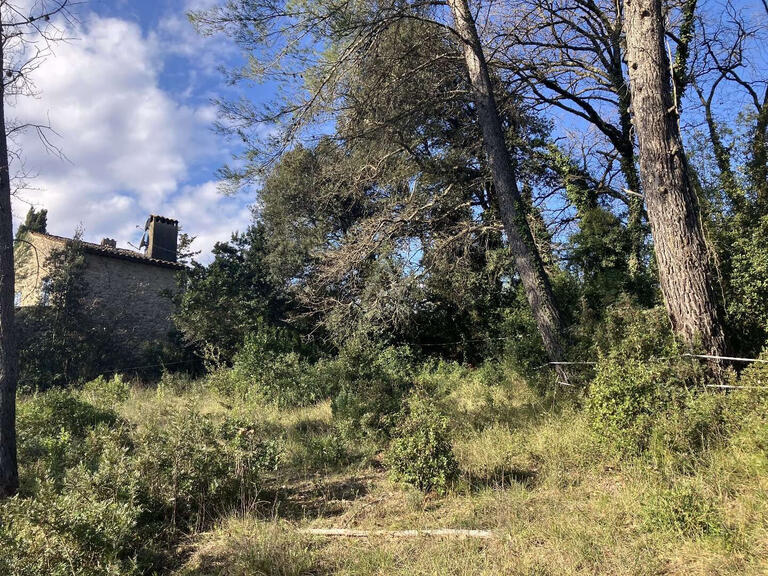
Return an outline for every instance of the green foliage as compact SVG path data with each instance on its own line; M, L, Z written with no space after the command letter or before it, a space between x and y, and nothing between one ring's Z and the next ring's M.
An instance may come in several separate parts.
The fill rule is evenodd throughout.
M301 350L301 341L295 333L287 329L268 326L262 324L257 331L252 332L247 336L241 349L234 358L234 380L230 382L232 393L241 398L246 398L250 395L257 394L281 407L308 405L328 396L328 392L309 360L295 350Z
M276 465L279 452L277 443L273 441L263 442L258 434L258 430L247 423L228 419L219 424L188 405L182 409L160 414L156 419L146 423L136 436L136 469L140 475L147 502L147 510L173 528L185 530L199 529L225 507L237 503L244 510L254 501L259 488L259 473Z
M768 216L764 216L749 228L740 230L738 234L732 234L729 287L731 293L728 299L728 310L731 323L730 330L736 343L745 354L756 354L768 338L768 250L766 250L765 239L768 234Z
M582 213L578 232L571 237L572 246L569 260L582 274L582 291L586 306L593 311L601 311L608 305L613 304L630 285L629 263L629 255L631 251L631 242L627 229L616 216L606 209L595 207Z
M623 306L612 309L607 313L602 331L597 335L596 345L599 355L594 378L589 388L588 405L595 430L626 452L637 453L646 449L654 427L661 414L674 415L680 425L673 430L687 439L683 444L688 445L695 442L691 440L711 425L710 417L715 418L705 401L697 400L695 390L706 377L703 366L696 361L677 358L675 342L669 330L665 314L660 309L644 310ZM660 431L659 438L668 436L669 432ZM696 416L696 410L702 410L706 415Z
M648 445L650 454L659 462L667 460L676 465L687 466L706 449L712 448L724 442L727 431L725 413L728 408L729 398L718 392L705 392L701 390L692 390L682 394L679 402L660 407L653 420Z
M448 435L447 418L438 411L428 398L414 394L409 399L397 425L386 457L393 479L411 484L425 492L446 493L458 474L458 466L452 451Z
M264 226L252 225L245 233L233 235L231 241L217 243L213 250L214 259L207 267L194 262L180 277L181 289L176 301L177 309L174 319L186 342L193 346L210 361L216 364L228 364L245 341L246 336L262 325L273 323L281 316L284 305L279 294L269 279L269 273L265 260L266 240Z
M114 374L111 379L101 375L94 379L85 383L82 388L82 393L84 398L94 405L101 408L114 408L128 399L130 388L130 383L119 374Z
M44 484L33 498L16 498L0 504L0 573L17 576L66 576L74 573L84 576L126 576L139 573L129 552L135 545L135 530L139 508L115 498L99 499L94 494L71 490L59 492L49 484Z
M623 359L646 360L650 358L668 357L676 354L678 349L671 331L668 318L664 309L660 307L645 309L633 305L628 300L624 299L607 310L603 321L596 332L592 334L594 350L605 357L609 355Z
M265 440L263 432L248 421L229 417L215 419L188 405L172 405L143 417L140 427L134 427L113 412L85 401L90 398L100 404L125 397L122 379L93 381L77 392L56 389L25 399L19 405L18 428L22 486L21 496L0 503L0 573L31 575L70 574L74 565L85 575L149 573L165 564L165 557L183 533L206 527L217 514L235 507L245 510L253 503L261 485L259 475L277 465L281 445L274 439Z
M89 431L101 424L114 427L118 422L118 415L110 408L100 408L83 400L65 390L51 390L21 404L18 409L17 418L17 428L19 460L34 473L27 475L32 479L51 478L58 486L62 483L67 469L73 466L84 457L86 439Z
M19 225L16 235L16 240L23 239L27 232L47 233L47 209L36 210L31 206L25 217L25 221Z
M636 362L607 358L600 360L589 394L589 406L595 429L605 437L613 440L623 449L629 451L643 450L652 426L658 414L665 409L667 377L665 366L649 365Z
M62 248L52 251L44 265L48 274L41 280L43 288L42 306L26 309L18 315L19 341L19 388L25 391L45 390L54 386L65 386L94 378L101 370L111 368L108 364L118 363L116 342L119 338L104 319L99 315L92 298L88 296L85 274L86 263L79 233Z
M391 432L404 395L411 387L415 373L414 355L408 347L394 347L372 342L363 338L356 338L347 342L334 360L322 363L318 368L325 382L333 385L333 389L337 391L332 403L333 415L346 437L385 437Z

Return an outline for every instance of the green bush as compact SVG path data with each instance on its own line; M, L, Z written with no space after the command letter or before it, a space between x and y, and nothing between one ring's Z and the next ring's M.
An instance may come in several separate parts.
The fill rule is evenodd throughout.
M628 360L646 361L651 358L672 356L678 353L677 346L674 340L666 311L660 306L650 309L638 308L625 300L607 309L604 321L599 325L599 329L592 335L595 350L605 356L611 355L617 358Z
M705 450L720 444L726 440L725 410L730 398L721 392L708 392L700 390L690 390L678 404L662 410L653 421L653 427L650 432L648 444L649 452L659 463L668 461L674 464L680 463L684 467L690 467L694 459Z
M24 491L33 491L35 487L26 485L47 477L59 483L63 480L66 469L74 465L84 457L85 441L90 432L100 424L115 426L119 420L115 411L95 406L78 398L70 391L55 389L30 398L19 404L17 416L17 426L19 461L28 472L22 477Z
M280 445L248 422L231 418L217 419L200 413L188 404L150 413L136 428L109 411L85 402L84 397L103 392L97 381L80 392L54 390L20 401L18 431L23 495L0 504L0 574L72 574L74 565L78 574L111 574L151 573L162 568L181 534L206 526L216 513L238 507L243 510L252 504L260 485L260 473L277 465ZM108 381L106 397L111 394Z
M301 443L302 449L294 456L293 460L294 464L306 466L313 469L334 468L340 465L349 463L351 459L346 442L336 430L331 432L323 434L310 434L305 437Z
M85 383L82 388L83 397L87 399L90 403L102 408L111 408L123 403L129 397L130 384L119 374L115 374L111 379L107 379L102 375L93 380Z
M698 399L707 378L705 366L696 360L679 357L676 344L670 333L666 317L660 308L645 311L623 305L607 313L604 328L597 336L596 347L599 355L594 378L589 387L588 405L594 429L617 445L623 452L638 453L647 448L656 428L656 444L675 444L682 451L702 446L707 442L701 438L718 429L719 415L717 405L706 398Z
M59 491L50 483L44 483L34 498L16 498L0 503L0 573L17 576L52 576L76 574L86 576L128 575L138 573L132 554L135 544L135 530L139 509L131 503L121 501L117 498L97 498L91 493L74 490Z
M599 360L595 378L590 387L588 405L594 429L603 436L612 440L618 447L627 452L637 452L645 448L655 419L665 410L666 387L667 383L664 367L656 364L649 365L632 362L625 362L612 358Z
M233 380L229 383L233 393L243 399L253 394L258 394L281 407L306 406L328 396L328 392L324 387L322 379L317 377L316 371L310 361L292 349L293 344L285 341L290 337L278 329L273 329L266 334L262 331L251 334L247 337L242 348L235 357Z
M458 475L458 465L454 456L448 436L447 418L440 414L427 398L414 395L410 399L397 427L387 453L386 460L391 472L393 479L411 484L425 492L433 491L439 494L444 494Z
M409 348L388 346L363 339L353 339L347 343L335 360L324 362L318 368L321 379L334 387L337 392L332 402L333 415L344 435L351 437L387 438L393 428L395 415L400 411L402 398L411 387L415 376L415 363L413 354Z
M276 465L279 451L276 441L262 441L256 429L244 422L228 419L219 424L187 405L183 410L174 409L158 416L156 420L146 423L136 439L136 464L147 499L146 506L174 529L178 527L184 530L199 529L210 519L214 513L234 504L247 507L255 497L259 488L258 479L261 472Z

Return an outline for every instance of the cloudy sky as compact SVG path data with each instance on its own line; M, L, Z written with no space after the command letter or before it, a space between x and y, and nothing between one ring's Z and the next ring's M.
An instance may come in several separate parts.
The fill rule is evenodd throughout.
M34 98L20 98L7 109L7 116L22 122L49 123L56 133L49 138L62 151L63 159L46 150L35 133L29 132L15 139L23 158L23 171L31 175L13 206L16 218L22 218L31 205L48 209L49 232L69 237L81 225L86 240L97 241L106 236L117 239L120 246L138 245L146 217L151 213L178 219L185 231L198 237L196 248L208 252L216 240L227 240L233 230L243 230L250 220L249 204L255 199L245 194L228 198L217 192L215 171L235 153L230 144L210 129L217 113L210 100L227 90L217 67L236 62L241 55L226 39L201 39L186 19L186 10L214 3L207 0L89 0L72 9L76 20L67 31L72 40L58 44L32 77L37 94Z

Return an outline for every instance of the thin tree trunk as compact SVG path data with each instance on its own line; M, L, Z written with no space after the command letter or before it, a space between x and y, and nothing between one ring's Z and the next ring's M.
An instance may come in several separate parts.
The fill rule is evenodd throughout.
M4 78L0 78L0 499L14 494L18 488L18 478L15 419L17 375L17 354L14 321L14 310L15 280L13 246L13 229L8 155L4 111ZM4 63L3 44L0 37L0 63ZM4 68L0 65L0 73L4 72ZM2 32L2 24L0 20L0 32Z
M718 355L724 353L724 339L712 286L711 264L700 218L698 200L691 182L678 124L675 102L672 92L670 66L664 43L664 19L661 0L624 0L624 22L634 122L639 144L639 167L659 270L660 285L673 330L690 346L700 343L707 352Z
M521 206L521 200L512 163L505 141L501 121L493 92L487 65L474 20L470 12L467 0L448 0L455 22L455 26L462 40L465 61L474 96L478 119L483 135L484 145L493 177L499 209L515 264L550 361L562 361L561 322L548 278L545 273L540 256L534 248L530 229Z

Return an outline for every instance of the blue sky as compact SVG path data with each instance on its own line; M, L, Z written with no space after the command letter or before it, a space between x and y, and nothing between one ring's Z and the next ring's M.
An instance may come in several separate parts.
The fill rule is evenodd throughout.
M57 45L32 78L38 92L34 98L21 98L7 108L7 116L23 122L48 123L58 134L50 136L65 158L60 158L46 150L34 133L28 132L15 140L23 160L11 168L29 174L24 188L18 190L13 214L22 219L30 204L48 210L49 232L69 236L81 225L86 240L97 241L106 236L117 239L121 247L139 243L143 223L151 212L178 219L185 231L198 237L196 248L207 253L216 241L228 239L233 230L243 230L250 221L249 205L255 200L251 193L226 198L217 191L215 171L236 153L232 144L210 130L217 113L210 100L233 89L226 86L217 67L236 64L241 57L234 45L223 38L200 38L186 19L186 11L214 3L206 0L91 0L72 9L77 21L66 30L73 39ZM258 98L260 92L252 90L249 96Z
M249 207L256 199L252 190L230 198L219 194L215 172L237 152L236 145L210 130L216 116L213 98L236 96L217 68L237 65L242 57L234 43L225 37L203 38L197 34L187 20L186 11L216 4L217 0L85 0L72 9L77 21L66 30L72 40L54 46L54 51L36 71L32 79L38 89L35 98L21 98L5 111L20 122L49 123L57 134L49 137L65 157L49 153L32 131L16 138L15 146L22 154L11 170L31 175L17 194L14 209L16 219L23 218L30 205L49 210L49 231L69 237L80 226L87 240L97 241L106 236L115 238L122 247L138 244L147 215L154 213L178 219L185 231L197 237L196 248L202 251L203 262L214 243L247 226L251 218ZM715 104L723 122L729 123L745 106L745 93L723 87ZM572 119L556 116L557 133L584 142L590 135ZM760 0L735 0L731 7L756 17L756 22L766 21ZM763 78L767 64L764 45L758 43L752 67L744 73ZM715 20L724 13L724 0L706 0L699 4L709 19ZM248 87L248 98L269 100L270 90ZM686 128L700 127L700 115L685 116Z

